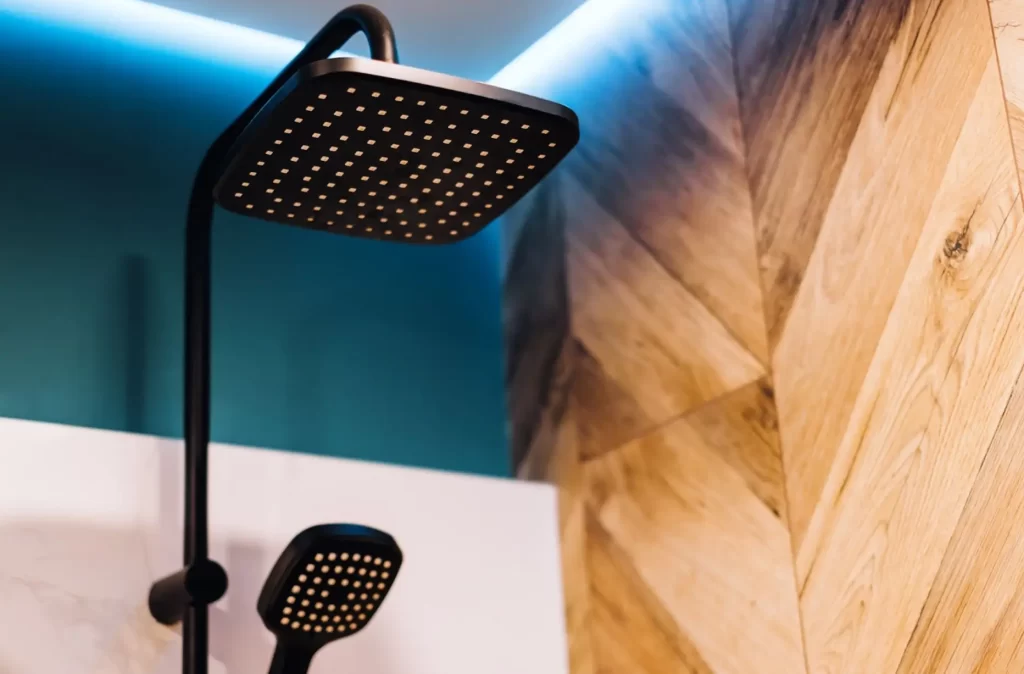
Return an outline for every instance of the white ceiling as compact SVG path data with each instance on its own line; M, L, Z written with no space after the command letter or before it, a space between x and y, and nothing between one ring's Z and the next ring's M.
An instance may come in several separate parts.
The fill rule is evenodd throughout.
M407 65L485 81L579 6L585 0L369 0L389 17L395 29L401 61ZM310 38L334 13L357 0L177 0L155 0L158 4L304 41ZM345 50L365 54L365 41L359 35Z

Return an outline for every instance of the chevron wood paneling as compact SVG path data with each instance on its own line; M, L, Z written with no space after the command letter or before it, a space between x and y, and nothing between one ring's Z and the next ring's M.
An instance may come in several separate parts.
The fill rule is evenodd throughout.
M959 138L861 388L809 533L797 558L811 667L842 666L838 671L894 671L900 661L967 498L992 439L1024 357L1024 315L1015 310L1024 289L1021 210L997 73L992 59Z
M1020 545L1024 516L1020 495L1024 474L1019 443L1024 415L1024 388L1019 374L1000 418L993 439L974 482L961 517L946 550L900 666L900 673L927 671L1011 672L1024 671L1024 602L1021 595L1021 561L1024 557ZM990 9L1018 174L1024 145L1024 28L1024 3L1019 0L993 0ZM999 353L1010 359L1020 350L1020 325L1014 325ZM1008 301L1004 311L1011 315L1020 310L1020 294ZM1018 270L1007 270L1002 283L1015 287ZM1013 375L1013 363L1001 364Z
M573 674L803 672L804 661L772 385L767 373L769 358L727 7L721 0L693 2L648 4L622 25L620 35L598 54L603 86L595 92L582 81L571 84L590 93L580 113L583 142L557 177L557 199L548 194L545 220L563 230L568 326L560 363L568 363L563 410L518 437L536 437L519 463L520 474L551 479L562 485L564 565ZM558 342L517 327L538 310L507 310L509 333L520 335L511 363L544 363ZM532 409L563 386L552 384L534 396L538 379L520 375L510 368L510 404ZM516 273L512 264L505 296L526 299L539 292L538 273ZM518 244L518 249L550 263L551 243ZM528 242L529 228L520 208L506 230Z
M738 454L759 451L756 462L768 463L775 454L764 438L757 398L766 384L753 384L753 395L746 389L705 406L702 414L687 415L585 465L589 512L594 513L588 539L594 647L600 671L685 672L800 672L803 666L795 587L786 524L751 487L753 470L738 469ZM680 653L674 659L665 654L651 658L664 649L647 638L655 630ZM721 422L746 417L747 421L727 434L720 433ZM604 647L599 644L617 633L616 645ZM601 658L607 651L615 654L610 663ZM604 605L621 606L616 613Z
M557 375L539 384L545 442L525 452L523 473L562 485L564 557L573 673L908 674L1024 671L1024 601L1021 586L1024 465L1014 444L1024 423L1024 216L1018 172L1024 136L1024 0L752 0L652 1L639 4L615 37L590 54L602 86L568 80L569 89L589 92L578 107L584 139L546 198L556 207L565 294L557 339L547 339Z

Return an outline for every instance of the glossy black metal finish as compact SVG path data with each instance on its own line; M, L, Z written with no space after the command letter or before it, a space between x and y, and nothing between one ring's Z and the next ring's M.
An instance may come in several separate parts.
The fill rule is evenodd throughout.
M260 110L299 68L329 56L358 32L363 32L369 41L372 58L390 62L398 61L394 33L386 17L375 8L365 5L354 5L338 13L282 71L260 95L212 144L205 155L195 177L188 208L186 231L185 344L185 368L184 432L186 455L184 569L154 584L151 595L156 594L155 618L160 619L181 615L183 622L183 674L206 674L208 653L208 600L183 590L183 579L198 569L205 569L208 555L207 505L208 457L210 402L210 310L211 234L214 203L213 190L235 143Z

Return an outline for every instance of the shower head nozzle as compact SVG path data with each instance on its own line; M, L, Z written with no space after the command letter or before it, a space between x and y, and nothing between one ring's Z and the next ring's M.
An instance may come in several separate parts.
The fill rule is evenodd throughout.
M361 632L376 613L392 587L402 563L402 553L394 539L387 533L367 527L348 524L316 525L302 532L291 541L271 571L258 600L258 611L265 625L278 639L271 674L292 674L305 670L316 651L328 643Z
M559 163L579 140L578 121L572 110L554 103L480 83L382 61L354 58L319 60L299 70L264 107L242 135L215 190L215 198L226 209L256 218L359 237L422 244L454 243L475 234L511 207Z

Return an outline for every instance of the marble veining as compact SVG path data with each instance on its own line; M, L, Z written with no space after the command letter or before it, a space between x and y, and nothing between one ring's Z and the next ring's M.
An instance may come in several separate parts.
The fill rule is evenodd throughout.
M550 486L280 452L216 445L211 448L211 554L229 570L229 594L211 609L211 673L249 674L267 669L274 641L257 616L255 604L265 576L290 538L311 524L337 521L367 523L393 533L407 559L394 590L367 630L318 653L312 671L355 669L390 674L431 671L464 674L480 672L566 674L566 639L561 604L555 492ZM58 671L91 674L172 674L181 670L179 631L159 625L149 615L145 603L150 583L180 565L180 519L181 443L121 433L0 419L0 445L5 446L5 467L0 480L0 674L51 674ZM494 652L510 652L495 662Z

